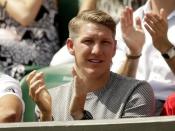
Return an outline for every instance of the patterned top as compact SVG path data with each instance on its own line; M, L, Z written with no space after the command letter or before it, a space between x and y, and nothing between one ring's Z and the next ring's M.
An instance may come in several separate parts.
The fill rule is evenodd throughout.
M41 66L45 66L49 65L50 62L52 57L59 48L59 41L56 28L55 25L55 19L58 13L54 3L52 0L43 0L43 5L42 5L38 14L35 20L30 26L26 27L24 27L8 16L8 15L0 6L0 26L1 30L2 28L10 30L16 32L19 37L18 39L14 40L10 40L1 38L0 47L0 65L1 71L5 72L5 73L10 75L15 78L20 79L25 75L25 65L31 66L36 65Z
M120 21L119 20L119 17L121 12L123 8L123 4L118 0L97 0L97 9L102 10L107 13L111 15L116 22Z
M110 79L106 86L100 90L93 92L88 93L86 98L85 107L84 109L89 111L92 115L94 119L116 119L121 118L142 117L150 116L154 115L155 105L154 95L152 89L149 84L143 81L134 80L134 79L128 77L124 77L117 74L111 72ZM54 88L50 89L49 91L52 98L52 111L54 120L58 121L62 121L73 120L69 112L69 108L72 95L72 88L71 83L70 83ZM36 113L38 117L39 112L38 108L36 108Z
M119 20L119 19L121 12L125 6L127 6L131 7L135 10L145 3L148 0L97 0L97 9L98 9L102 10L111 15L116 22L120 21Z

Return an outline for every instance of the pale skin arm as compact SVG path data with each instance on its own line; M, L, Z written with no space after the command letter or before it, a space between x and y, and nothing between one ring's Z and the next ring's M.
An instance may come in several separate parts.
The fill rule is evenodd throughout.
M18 97L14 95L10 94L3 96L0 98L0 123L3 122L20 122L22 118L23 108L22 103Z
M35 71L32 71L28 76L26 80L29 88L29 95L35 103L36 103L40 110L40 120L43 121L51 121L52 119L51 102L51 97L46 88L45 82L44 81L44 77L43 73L39 72L39 73Z
M6 39L11 40L17 40L15 41L20 40L20 38L15 31L11 30L7 28L3 29L5 28L0 28L0 39L4 39L2 40Z
M83 0L82 4L80 8L79 13L85 10L92 10L96 9L96 6L97 0Z
M117 73L122 75L135 78L136 76L136 74L138 66L139 58L137 59L129 59L127 58L125 62L119 70L117 70Z
M151 13L147 13L145 16L145 20L148 25L145 24L145 27L152 37L154 47L161 53L164 53L165 52L173 46L173 44L168 40L167 36L168 26L167 19L165 15L166 13L164 9L161 9L159 14ZM167 60L166 61L169 66L174 74L175 74L175 56L174 58Z
M70 113L72 117L76 120L79 120L83 118L84 114L83 114L85 102L86 101L87 89L83 81L77 74L75 70L75 67L74 67L72 72L74 79L74 85L73 90L70 107Z
M134 28L133 21L133 10L131 8L127 7L126 7L122 13L120 19L121 24L122 36L125 42L129 49L129 52L126 54L132 56L137 56L141 55L143 44L144 46L145 36L141 25L141 21L140 18L136 18L136 25ZM129 59L127 58L123 66L116 72L118 73L126 76L135 77L138 65L139 59Z
M0 4L2 7L5 3L5 1L7 1L7 4L5 9L12 18L21 24L21 25L26 26L30 25L34 20L41 6L43 1L42 0L0 0Z

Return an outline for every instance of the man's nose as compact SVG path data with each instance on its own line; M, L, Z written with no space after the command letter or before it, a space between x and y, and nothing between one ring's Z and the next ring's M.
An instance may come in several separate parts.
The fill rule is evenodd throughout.
M100 44L94 44L94 45L92 49L92 54L100 54L102 51Z

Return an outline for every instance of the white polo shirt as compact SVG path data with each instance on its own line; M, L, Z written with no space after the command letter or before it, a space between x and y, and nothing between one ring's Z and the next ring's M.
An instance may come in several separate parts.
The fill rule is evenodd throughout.
M144 27L143 26L146 35L145 36L145 43L143 47L142 54L139 61L138 68L136 75L136 78L141 80L145 80L149 82L153 89L155 94L156 99L164 100L166 99L168 95L175 91L175 76L166 62L159 51L153 46L152 39L150 35ZM116 54L113 59L113 64L111 69L112 71L116 71L122 64L126 58L126 56L125 55L128 49L122 38L121 33L120 24L118 24L116 31L116 37L118 50L117 50ZM175 46L175 35L174 37L175 31L175 10L167 17L168 23L168 38L171 43ZM142 20L143 22L143 18L145 13L150 11L150 7L149 0L146 4L134 12L134 18L139 16Z
M23 107L23 113L25 109L25 107L24 102L22 98L22 93L19 82L13 78L7 75L0 73L0 97L10 94L14 95L18 97L22 103Z

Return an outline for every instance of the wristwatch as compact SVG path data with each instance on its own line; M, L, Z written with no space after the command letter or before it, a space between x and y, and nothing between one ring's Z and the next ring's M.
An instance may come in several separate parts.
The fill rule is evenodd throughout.
M173 58L175 55L175 47L174 46L172 47L164 53L162 55L164 58L168 60L169 59Z
M93 119L93 117L89 111L85 110L83 112L83 118L80 120L89 120Z

